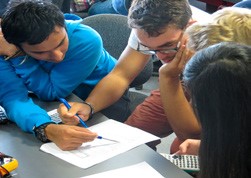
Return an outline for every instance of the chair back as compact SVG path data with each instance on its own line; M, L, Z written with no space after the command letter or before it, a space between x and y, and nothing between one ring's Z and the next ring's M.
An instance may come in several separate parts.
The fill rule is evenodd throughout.
M117 59L118 59L120 55L126 46L127 44L128 39L130 35L131 30L127 25L127 17L122 15L114 14L99 14L97 15L85 17L83 21L84 24L89 26L96 30L101 36L103 41L104 47L111 55Z
M127 16L116 14L96 14L98 15L89 16L83 19L82 23L91 27L97 31L101 36L103 41L104 47L111 55L117 59L119 59L120 56L123 51L127 45L128 41L131 31L127 24ZM151 76L152 74L153 66L152 61L149 61L148 63L143 70L134 80L130 85L130 87L133 87L141 85L147 81Z

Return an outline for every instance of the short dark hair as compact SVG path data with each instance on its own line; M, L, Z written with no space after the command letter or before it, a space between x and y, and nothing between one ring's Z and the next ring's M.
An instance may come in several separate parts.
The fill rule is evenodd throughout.
M186 66L184 72L184 80L191 92L192 104L202 127L201 143L199 155L200 157L200 177L207 178L216 177L220 178L239 177L246 178L250 177L251 171L251 156L250 152L251 146L251 63L251 46L234 43L226 42L214 45L197 52L190 60Z
M131 28L142 29L150 36L157 36L163 33L165 29L169 26L173 25L179 29L184 29L188 23L192 15L192 12L189 4L187 0L134 0L129 10L128 19L128 23Z
M1 25L4 36L7 41L20 47L22 42L23 43L25 42L31 45L38 44L44 41L54 30L56 26L65 27L64 15L58 7L53 4L49 2L39 1L31 2L33 1L26 1L12 7L5 12L2 19Z

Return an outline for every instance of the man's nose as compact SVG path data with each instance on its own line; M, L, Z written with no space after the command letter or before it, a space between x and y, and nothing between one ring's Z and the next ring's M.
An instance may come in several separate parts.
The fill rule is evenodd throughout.
M50 56L50 59L54 61L54 62L58 62L62 61L63 57L64 57L64 53L62 51L58 50L54 50L54 52L53 50Z
M161 60L165 58L166 58L167 54L164 54L158 51L157 51L155 55L156 55L157 59Z

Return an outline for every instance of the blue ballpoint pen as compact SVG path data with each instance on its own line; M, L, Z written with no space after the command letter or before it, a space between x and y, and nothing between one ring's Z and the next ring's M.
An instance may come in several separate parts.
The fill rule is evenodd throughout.
M60 102L61 102L66 106L68 110L71 108L70 104L63 98L59 98ZM80 122L83 127L88 128L88 126L86 124L78 114L75 115L79 118L79 120ZM115 142L119 142L118 141L106 138L105 138L101 136L97 136L98 139L102 139Z

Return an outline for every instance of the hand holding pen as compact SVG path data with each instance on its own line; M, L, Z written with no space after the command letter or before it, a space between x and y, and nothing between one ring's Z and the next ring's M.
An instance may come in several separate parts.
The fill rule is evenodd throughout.
M71 108L70 104L63 98L59 98L60 102L64 104L68 110ZM88 128L87 124L86 124L82 118L77 114L76 113L77 118L78 118L80 123L83 127ZM97 139L102 139L111 141L115 142L119 142L118 141L102 137L103 136L97 136Z
M82 120L86 122L86 121L89 117L89 108L82 104L83 103L76 102L72 102L69 104L71 109L67 109L70 107L66 107L66 105L61 101L59 101L63 104L60 104L57 110L59 116L64 124L71 125L76 125L80 124L79 117L78 117L79 115L82 119ZM76 113L78 113L78 116L76 116Z
M68 110L71 108L70 104L63 98L59 98L60 102L63 103ZM81 125L86 128L88 127L81 117L77 114L76 113L77 118L78 118Z

